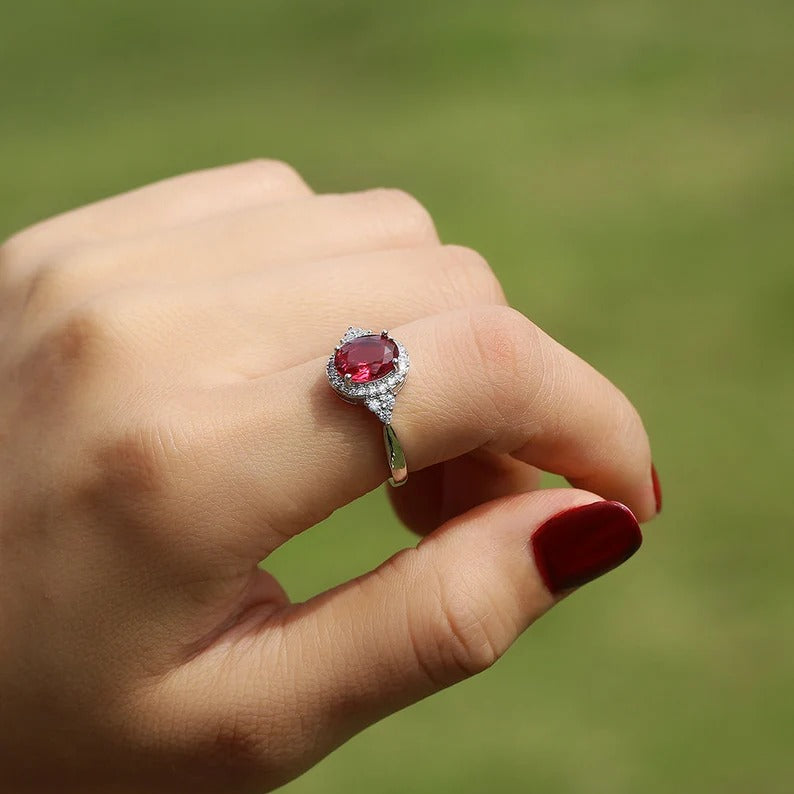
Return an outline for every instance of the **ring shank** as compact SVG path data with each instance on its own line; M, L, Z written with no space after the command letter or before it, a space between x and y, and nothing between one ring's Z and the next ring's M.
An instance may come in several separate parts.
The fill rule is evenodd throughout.
M384 445L386 450L387 460L391 474L389 480L389 484L394 487L398 487L402 485L407 481L408 473L405 457L403 449L395 432L390 423L383 423L383 431Z

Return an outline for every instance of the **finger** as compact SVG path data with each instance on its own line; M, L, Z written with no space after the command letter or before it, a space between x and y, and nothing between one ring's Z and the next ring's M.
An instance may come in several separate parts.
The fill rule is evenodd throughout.
M175 226L191 224L214 215L221 215L264 203L303 198L313 193L292 166L273 160L255 160L247 162L189 173L160 181L68 212L34 225L18 233L5 244L4 251L18 270L26 269L58 250L80 245L102 243L151 233Z
M25 285L27 312L43 314L62 304L64 292L70 297L88 291L93 294L136 284L181 286L206 279L229 278L237 274L253 273L352 254L392 249L437 246L438 238L430 215L416 200L401 191L380 189L361 193L319 196L291 201L262 204L186 226L173 227L155 234L90 246L36 270ZM370 274L379 276L379 294L391 294L395 273Z
M541 474L539 470L508 455L500 455L483 450L479 450L412 473L403 487L387 489L390 500L400 520L411 530L421 535L428 534L447 521L479 505L504 496L534 491L539 487Z
M191 371L203 380L208 365L221 366L233 377L254 378L293 367L322 355L347 321L352 304L361 320L393 327L423 317L467 306L507 303L500 284L482 256L468 248L453 245L371 252L299 264L293 267L188 285L115 290L100 297L104 313L155 344L166 337L170 343L148 366L159 366L170 379L181 369L174 360L184 361L184 350L191 350ZM57 299L60 306L83 304L98 285L72 283L69 295L64 288ZM383 288L382 273L400 273L400 300ZM28 316L28 333L40 333L39 325L53 323L52 312L41 313L40 321ZM263 301L270 295L280 296L263 311Z
M435 246L368 252L301 264L291 268L238 278L229 293L208 287L204 293L213 310L201 312L204 322L210 318L216 334L235 316L233 332L225 337L227 358L230 349L242 354L249 365L245 370L250 377L260 377L270 371L280 371L311 360L327 352L325 340L334 338L347 325L352 305L359 320L379 329L395 327L417 319L469 306L497 304L506 305L506 298L498 280L484 258L472 249L455 245ZM281 297L266 313L262 312L261 297L269 291ZM384 274L399 274L399 296L384 281Z
M564 595L627 560L642 544L638 523L626 508L581 491L557 490L513 497L484 505L444 526L412 549L404 550L369 574L258 624L254 617L242 637L232 638L195 660L169 681L169 692L158 695L169 703L182 692L195 693L196 680L201 681L204 698L182 696L178 713L205 730L216 730L219 721L234 724L250 760L267 758L267 739L275 723L284 747L290 748L285 764L310 765L359 730L385 716L489 667L506 651L516 638Z
M413 322L393 332L411 354L411 373L397 400L393 423L406 454L409 471L417 471L481 448L513 456L537 468L563 475L580 487L625 503L644 521L655 515L649 441L635 408L613 384L514 310L503 307L475 307ZM216 389L206 397L210 402L186 418L202 447L191 456L194 466L179 479L196 487L196 498L205 505L212 495L222 503L235 499L250 510L238 527L225 526L251 555L266 556L269 542L276 545L385 481L387 473L379 423L364 407L347 405L334 394L326 380L324 358L273 376ZM219 493L216 477L220 459L224 473L223 493Z

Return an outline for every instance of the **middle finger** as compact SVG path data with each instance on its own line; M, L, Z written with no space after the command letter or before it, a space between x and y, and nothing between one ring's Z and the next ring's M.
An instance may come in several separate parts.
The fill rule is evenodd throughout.
M218 378L223 382L260 377L299 365L325 353L328 339L333 339L352 319L361 324L390 328L426 316L468 306L507 303L500 284L482 256L467 247L448 245L357 254L179 287L121 289L95 300L117 322L135 329L137 336L148 335L152 343L168 338L168 345L146 362L150 379L163 375L171 382L177 374L201 387Z

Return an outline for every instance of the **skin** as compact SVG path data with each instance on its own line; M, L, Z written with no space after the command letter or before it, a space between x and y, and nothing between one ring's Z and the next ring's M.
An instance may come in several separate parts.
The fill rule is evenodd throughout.
M343 195L314 195L294 169L280 162L255 161L181 176L73 211L19 232L0 248L0 777L3 791L130 792L237 792L269 790L298 775L352 735L390 713L490 666L529 625L559 600L544 588L527 545L533 530L559 511L605 498L622 501L643 521L655 515L649 441L634 407L611 383L513 309L485 260L471 249L440 244L429 213L402 191L380 189ZM425 538L363 576L304 603L292 604L276 581L256 564L284 542L387 479L379 425L367 411L339 401L325 381L324 361L350 323L390 331L411 351L412 369L394 416L412 473L406 486L389 494L400 517ZM562 473L575 488L537 491L538 469ZM399 301L382 285L384 273L399 284Z

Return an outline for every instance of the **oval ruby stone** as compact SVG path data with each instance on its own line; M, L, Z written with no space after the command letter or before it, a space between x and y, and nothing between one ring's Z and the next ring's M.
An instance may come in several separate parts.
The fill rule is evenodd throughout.
M342 376L351 375L351 380L356 383L364 383L382 378L394 370L395 366L394 361L399 355L397 345L392 339L378 335L365 335L346 342L335 352L334 363L337 372Z

